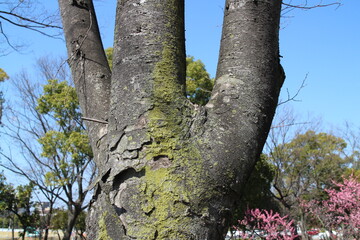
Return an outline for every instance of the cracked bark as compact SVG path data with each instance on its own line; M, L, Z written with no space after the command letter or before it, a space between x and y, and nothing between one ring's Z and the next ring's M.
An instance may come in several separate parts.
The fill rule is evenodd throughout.
M112 75L107 64L98 31L92 1L86 0L74 4L65 0L59 0L71 67L83 112L86 117L108 122L88 122L88 128L99 171L99 175L88 220L88 239L223 239L231 212L234 208L240 191L261 151L274 114L278 96L284 77L279 61L278 35L281 1L227 0L225 7L223 31L216 83L209 103L205 107L193 106L185 97L184 0L178 0L122 0L118 0L115 35L113 69Z

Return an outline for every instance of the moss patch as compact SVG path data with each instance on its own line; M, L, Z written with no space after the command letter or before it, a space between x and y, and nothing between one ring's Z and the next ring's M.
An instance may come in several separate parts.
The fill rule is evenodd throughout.
M112 240L108 235L107 231L106 220L107 212L104 212L101 216L99 220L99 229L98 236L97 240Z
M130 212L127 216L127 232L129 236L140 239L191 239L190 230L198 220L199 215L207 216L208 208L199 209L192 199L200 199L198 195L204 195L204 188L198 186L204 184L201 154L194 143L189 140L189 134L194 115L193 108L185 96L185 56L183 60L177 59L183 55L183 44L178 31L179 21L174 13L181 11L179 2L174 0L168 0L160 6L165 9L167 19L166 32L160 39L162 45L159 62L155 65L153 73L153 88L152 101L153 107L146 115L148 120L147 133L150 140L139 153L139 158L146 160L147 165L144 169L145 175L141 178L131 202L131 208L141 212L132 219ZM143 217L138 219L139 214Z

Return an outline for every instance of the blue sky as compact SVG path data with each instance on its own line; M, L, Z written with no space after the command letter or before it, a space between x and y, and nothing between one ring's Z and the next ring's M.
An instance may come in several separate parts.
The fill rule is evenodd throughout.
M297 99L302 101L290 103L296 112L303 116L309 113L315 116L322 117L324 124L333 125L340 125L347 121L358 125L360 115L359 111L360 97L359 91L360 87L360 16L358 12L360 8L360 0L343 0L343 6L337 9L334 7L320 8L307 11L299 10L294 10L282 19L280 38L282 61L287 77L283 90L282 99L286 99L286 88L291 93L295 93L308 73L306 86L301 92ZM186 34L187 54L194 56L202 60L213 77L215 74L219 48L224 0L186 0ZM14 52L6 56L0 58L0 65L11 77L24 68L31 71L37 58L48 55L64 57L66 55L65 44L63 40L50 39L44 36L18 28L9 28L12 39L19 39L27 44L27 48L21 53ZM96 0L99 23L101 29L105 47L112 47L115 9L115 0ZM45 1L51 9L57 9L57 1ZM8 91L5 96L10 99L12 94ZM8 89L5 84L4 91Z

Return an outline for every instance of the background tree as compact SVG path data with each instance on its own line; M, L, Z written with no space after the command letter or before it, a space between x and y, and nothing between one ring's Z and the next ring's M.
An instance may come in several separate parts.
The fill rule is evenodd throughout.
M3 211L7 209L9 203L13 202L14 196L14 190L13 186L7 183L6 180L5 175L4 177L3 173L0 173L0 210Z
M205 66L200 60L194 60L194 57L186 57L186 94L191 102L195 104L204 105L209 101L214 84L214 80L210 78L210 74L206 71Z
M89 187L95 172L92 163L92 155L87 136L85 133L74 88L64 81L50 80L44 87L43 94L39 85L32 83L27 75L23 72L16 80L16 86L23 101L24 111L10 109L7 116L12 121L7 121L4 134L13 139L22 148L24 155L25 167L23 162L18 162L12 158L11 154L1 153L6 160L1 165L9 170L26 178L35 184L50 203L50 209L44 226L50 226L52 210L56 201L60 200L67 205L69 215L67 227L63 239L69 239L73 227L79 214L87 207L86 196L90 189ZM41 60L39 65L45 78L53 77L59 72L57 68L53 69L45 60ZM48 227L45 227L45 239L47 235ZM67 77L60 72L60 76Z
M359 229L360 225L360 185L359 181L360 180L351 175L348 179L344 178L341 182L336 182L334 188L330 188L325 190L328 196L328 198L322 201L311 200L303 203L303 204L307 211L320 225L335 235L329 234L329 239L359 239L360 235Z
M1 121L3 109L3 102L4 104L3 94L1 90L0 93L0 123L1 125ZM9 78L5 71L4 70L0 68L0 83L8 79Z
M15 191L12 185L6 182L6 178L3 173L0 173L0 210L1 216L7 219L8 219L7 227L12 227L12 238L13 240L15 236L14 232L15 226L15 219L13 213L12 215L8 209L10 205L11 206L14 201L15 197Z
M337 131L341 137L342 138L346 141L347 145L347 149L345 152L346 157L351 164L349 169L346 175L349 179L351 175L359 175L360 173L360 129L353 124L348 122L346 122L342 127L337 130Z
M111 47L106 49L105 50L106 57L110 68L111 70L113 67L113 48Z
M86 240L86 220L87 216L86 211L82 211L79 217L78 217L75 225L76 233L79 237L80 240Z
M51 227L52 229L57 231L58 239L61 240L61 232L65 232L67 227L68 218L68 214L66 210L62 209L57 209L54 211L54 215L52 219L51 220Z
M236 225L239 219L243 219L245 214L248 209L261 209L270 211L271 210L277 212L279 211L279 207L278 203L274 199L271 190L275 174L275 169L268 159L267 155L262 154L259 161L256 164L244 188L243 193L241 196L241 202L238 209L236 209L236 214L234 214L234 225Z
M316 199L319 201L326 197L325 189L333 186L333 181L339 180L349 167L349 159L345 154L346 143L343 139L327 133L317 133L309 129L306 133L296 132L293 139L281 140L279 145L274 144L280 140L273 140L274 147L268 154L269 163L273 165L274 173L274 178L271 189L273 197L280 205L282 213L288 215L297 221L302 230L303 234L306 234L307 222L305 211L300 204L304 199ZM281 135L285 137L286 132Z
M332 185L331 181L336 181L340 179L346 168L348 163L343 155L346 144L344 140L326 133L316 133L313 131L307 131L306 133L298 135L288 143L277 146L270 154L270 160L276 167L276 172L273 186L275 191L275 196L280 202L284 202L284 206L289 207L293 206L293 203L298 202L300 198L307 199L311 198L316 199L320 199L324 193L324 189Z
M242 4L233 0L226 0L223 32L217 76L210 100L206 106L195 106L188 101L185 90L186 74L186 57L184 45L184 8L182 0L166 0L160 5L155 1L138 2L134 0L118 2L112 73L107 62L101 41L92 0L71 2L59 0L72 74L84 117L98 120L86 123L99 174L97 185L89 217L88 238L93 239L128 239L132 238L153 239L222 239L225 233L230 216L242 187L260 154L268 132L275 109L279 92L284 79L284 74L279 62L278 35L281 1L246 1Z
M33 200L34 184L30 183L26 185L20 185L15 188L10 184L6 183L6 179L3 174L0 174L0 208L1 212L6 211L14 215L17 219L23 230L20 236L24 240L27 231L31 227L36 227L39 222L39 213L35 210L36 204Z
M38 100L38 109L41 114L51 114L59 126L61 131L48 131L44 136L39 139L39 142L42 147L42 156L49 159L53 159L52 166L45 175L45 181L50 185L58 185L62 186L63 191L66 196L65 202L68 208L68 221L66 230L63 239L69 239L77 218L87 206L84 202L88 191L86 184L90 184L94 175L93 170L88 177L86 172L91 166L92 154L87 135L82 125L81 117L75 89L64 82L59 82L56 80L49 80L48 84L44 86L44 93Z
M16 187L15 197L12 208L8 209L13 213L14 213L22 226L23 231L20 235L23 240L25 239L26 232L30 231L37 228L39 223L39 217L40 219L39 213L35 207L37 206L37 203L33 201L33 195L35 188L34 183L30 183L26 185L20 185Z

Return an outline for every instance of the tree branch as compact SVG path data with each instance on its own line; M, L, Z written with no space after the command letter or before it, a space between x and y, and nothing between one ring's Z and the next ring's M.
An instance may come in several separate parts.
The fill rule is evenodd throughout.
M310 73L307 73L304 78L300 86L297 90L295 94L292 96L291 97L288 88L287 91L287 100L283 101L280 101L277 106L278 106L282 105L291 101L301 101L296 99L296 98L300 93L302 89L306 87L306 84L305 84L308 77L308 74Z
M286 3L283 2L282 4L287 7L296 8L307 10L313 9L316 8L324 7L335 6L333 5L337 6L337 8L341 6L342 4L340 2L336 2L327 4L318 4L310 6L309 7L306 0L306 3L304 4L295 5Z

